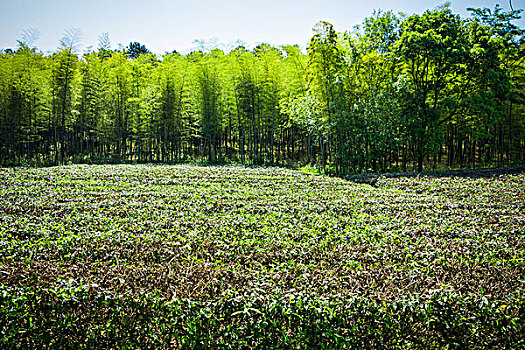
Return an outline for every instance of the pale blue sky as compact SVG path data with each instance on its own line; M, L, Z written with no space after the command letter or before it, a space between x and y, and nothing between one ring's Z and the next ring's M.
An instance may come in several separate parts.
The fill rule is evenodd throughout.
M55 50L62 35L67 28L79 28L82 33L82 50L89 46L97 47L99 34L108 31L113 48L117 48L119 43L125 46L131 41L138 41L154 52L160 54L175 49L180 52L186 52L197 45L191 42L195 39L210 39L216 37L223 43L230 43L240 39L250 46L259 42L268 42L275 45L284 44L298 44L305 48L311 35L311 29L318 20L326 20L334 24L336 31L348 30L378 9L400 11L410 14L420 13L429 8L434 8L444 3L444 0L316 0L262 0L258 1L236 0L213 1L209 0L178 1L160 0L141 1L135 0L0 0L0 48L15 47L24 29L38 28L41 34L36 46L45 51ZM451 9L467 17L466 7L493 7L498 2L505 10L509 10L509 1L469 0L451 0ZM514 9L525 8L525 0L512 0ZM523 27L523 18L518 24Z

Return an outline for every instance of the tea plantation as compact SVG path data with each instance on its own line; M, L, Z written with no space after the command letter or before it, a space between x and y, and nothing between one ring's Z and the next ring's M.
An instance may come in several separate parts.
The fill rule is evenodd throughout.
M478 177L419 177L379 178L374 187L334 178L310 175L293 170L270 167L168 165L77 165L60 167L0 169L0 348L98 349L103 348L143 349L147 348L302 349L446 349L524 348L525 342L525 174Z

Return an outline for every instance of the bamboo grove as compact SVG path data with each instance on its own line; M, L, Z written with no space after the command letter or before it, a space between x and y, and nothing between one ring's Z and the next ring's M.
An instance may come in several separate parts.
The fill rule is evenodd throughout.
M340 175L370 171L404 171L516 163L525 162L525 49L524 30L514 24L521 11L505 12L501 9L471 9L471 18L462 18L445 6L410 16L378 11L350 31L337 33L329 22L318 22L305 54L296 46L257 45L252 51L240 46L226 53L218 49L205 49L182 55L176 52L159 56L148 53L143 45L141 55L129 49L111 50L107 34L100 37L98 49L79 55L76 34L67 31L56 52L45 55L23 38L16 50L4 49L0 55L0 165L48 165L75 162L225 162L297 164L314 164L324 172Z

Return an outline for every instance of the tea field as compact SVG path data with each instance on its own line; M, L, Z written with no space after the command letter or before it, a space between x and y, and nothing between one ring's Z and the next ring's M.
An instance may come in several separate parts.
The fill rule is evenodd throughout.
M525 348L525 174L501 175L486 177L419 177L379 178L374 186L273 167L166 165L76 165L59 167L0 169L0 348L97 349L101 348L348 349L450 349Z

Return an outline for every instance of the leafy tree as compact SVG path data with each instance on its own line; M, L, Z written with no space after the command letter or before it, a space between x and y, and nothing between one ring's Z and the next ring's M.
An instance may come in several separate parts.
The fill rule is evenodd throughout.
M213 154L217 155L217 145L221 132L220 93L221 93L219 80L217 62L223 55L222 51L217 49L206 55L197 63L196 82L195 82L198 93L198 102L200 117L201 132L207 149L208 159L211 163L213 159Z
M146 45L142 45L138 42L130 42L130 43L126 48L126 53L131 59L135 59L139 57L140 55L144 54L148 54L152 53L144 46Z
M317 114L321 125L320 130L323 136L319 138L319 144L321 155L321 163L324 168L328 157L330 157L333 126L333 118L336 112L336 108L340 107L341 87L339 76L342 63L341 53L338 46L338 41L337 34L330 23L321 21L314 28L314 34L311 39L308 49L308 61L307 68L309 92L318 96L319 105Z
M471 25L472 46L475 50L476 60L473 64L479 68L478 80L478 89L473 107L485 115L484 122L478 124L486 127L480 138L484 144L492 143L491 147L486 147L486 157L489 162L497 154L498 162L503 162L503 156L511 157L511 144L515 144L515 131L521 128L521 123L514 123L513 112L516 106L523 106L524 100L521 96L523 91L522 74L525 63L525 31L512 22L519 19L522 10L513 10L505 13L500 6L496 5L493 11L487 8L480 9L468 8L472 13L474 19ZM519 153L519 141L512 151Z
M79 36L78 31L67 31L56 52L47 56L34 47L39 32L31 29L24 32L17 48L0 50L0 164L55 164L70 161L141 161L229 160L245 162L311 163L328 173L341 176L368 171L408 170L411 163L413 170L442 166L454 167L525 161L525 83L525 48L524 30L516 25L521 10L505 12L498 6L494 9L471 9L471 19L460 18L445 5L413 16L396 15L391 11L377 11L352 30L339 34L329 22L319 22L315 27L305 55L298 46L275 47L259 43L251 52L241 43L228 53L221 51L217 40L197 41L199 50L184 55L174 52L158 57L136 42L112 52L108 33L101 34L97 51L78 56Z
M48 79L48 67L41 53L37 53L36 49L28 46L29 40L24 39L19 42L19 48L12 54L6 54L1 58L0 79L2 88L0 90L0 116L2 116L2 133L0 137L3 160L15 163L22 158L33 158L39 147L42 153L46 142L49 138L44 134L45 116L45 105L48 101L48 90L45 83Z
M183 125L182 112L183 114L183 92L187 81L185 73L187 65L186 61L183 56L175 53L173 54L165 55L158 69L162 94L161 101L162 107L161 122L162 146L162 161L171 161L181 158L182 143Z
M423 162L425 157L436 152L442 136L440 125L452 116L442 116L441 103L447 103L443 97L443 92L460 78L464 71L463 65L467 56L467 44L464 27L458 15L454 15L449 8L444 7L431 11L427 11L422 15L412 15L401 24L401 33L396 53L404 60L404 69L408 83L407 88L403 92L403 111L408 132L410 144L413 148L419 173L423 170Z
M59 51L53 56L55 64L53 70L52 90L53 96L53 112L55 120L59 120L55 133L57 138L57 142L60 146L60 163L64 163L66 151L66 140L67 126L66 121L73 115L74 91L78 59L76 51L80 42L80 31L73 29L66 31L63 37L60 41ZM58 163L58 153L55 149L55 163Z

